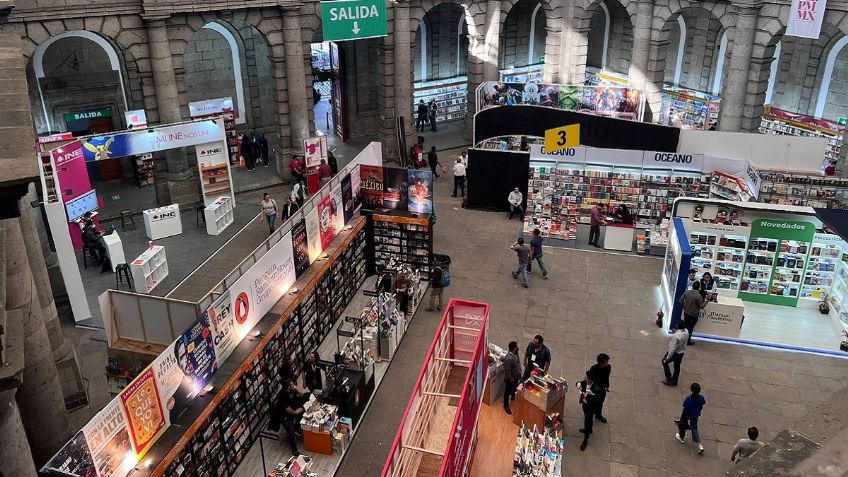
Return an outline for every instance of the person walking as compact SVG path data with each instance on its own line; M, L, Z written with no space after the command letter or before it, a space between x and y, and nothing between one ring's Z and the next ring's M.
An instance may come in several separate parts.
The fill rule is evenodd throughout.
M500 359L504 366L504 378L505 386L503 400L503 406L506 413L512 415L510 404L512 400L514 400L518 384L522 376L519 355L519 350L517 342L511 341L508 345L508 353Z
M417 131L423 132L425 128L428 118L428 114L427 106L422 98L422 100L419 100L419 103L417 107L416 128Z
M333 175L332 169L330 167L327 163L326 160L322 159L319 166L318 165L318 170L320 182L321 187L322 187L329 182Z
M509 209L508 220L511 220L514 212L518 212L519 218L523 223L524 215L524 210L522 206L523 196L519 188L515 187L508 196Z
M293 216L299 209L299 205L293 200L291 196L286 198L286 202L282 210L281 221L285 222L287 220Z
M600 226L606 224L603 214L606 205L602 203L597 203L591 208L590 221L589 245L600 248L600 246L598 242L600 238Z
M302 179L297 179L293 186L290 196L290 199L298 204L299 207L303 207L303 205L307 196L307 192L306 187Z
M269 167L269 147L268 142L263 133L261 133L258 139L258 142L261 159L264 167Z
M668 349L661 361L665 375L665 379L660 382L668 386L677 386L681 365L689 335L685 328L683 320L679 320L675 323L676 328L669 340ZM669 363L674 363L674 370L673 375L670 369Z
M758 440L758 436L759 432L757 427L748 427L746 439L741 439L737 442L732 451L731 458L732 462L738 463L754 454L765 445L763 442Z
M437 155L435 146L431 146L431 148L428 153L427 158L428 164L432 172L434 177L434 181L439 179L441 177L437 171L437 167L439 167L438 155Z
M457 197L457 189L461 190L460 191L460 197L465 197L465 191L466 167L462 162L461 158L457 158L456 162L453 167L452 171L454 176L454 187L452 197Z
M332 172L333 175L337 174L339 169L338 166L338 162L332 151L328 151L328 163Z
M241 150L242 157L244 158L247 169L250 173L255 169L254 159L254 144L251 138L248 134L244 134L242 139Z
M586 374L586 378L597 385L599 389L597 397L596 410L594 417L599 421L603 423L608 423L607 419L602 414L604 401L609 390L610 384L611 366L609 363L610 358L608 354L604 353L600 353L596 358L596 364L590 367Z
M683 293L679 301L683 305L684 325L688 332L688 345L693 345L692 336L694 329L697 324L701 310L705 308L706 302L700 292L700 282L697 281L692 284L692 288Z
M438 112L438 108L435 99L431 99L428 105L427 111L428 113L428 117L431 129L433 132L437 131L436 124L436 116Z
M698 453L703 454L704 448L701 442L698 430L698 421L706 401L704 397L701 393L701 386L697 383L693 383L690 387L691 394L684 399L682 406L682 412L680 417L677 421L678 427L678 431L674 436L681 444L685 444L686 431L690 430L692 434L692 439L698 446Z
M517 254L518 262L518 269L512 272L513 279L516 279L521 276L523 288L529 288L527 269L529 262L530 247L524 243L523 238L519 237L515 243L510 246L510 249L514 250Z
M429 305L425 310L429 312L436 310L442 311L442 298L444 287L444 277L446 265L439 259L434 257L433 261L433 265L431 269L430 289L430 298ZM438 300L438 305L436 305L436 300Z
M261 203L261 209L266 219L269 229L269 235L274 233L275 228L275 222L279 212L277 204L274 199L272 199L269 193L264 193Z
M543 279L548 279L549 273L542 260L542 244L543 240L539 229L535 228L532 233L533 235L530 241L530 246L531 250L530 255L530 260L528 264L527 271L529 274L532 270L533 259L534 261L535 259L543 275Z
M467 150L464 150L458 157L458 158L463 164L467 169L468 166L468 154Z
M542 335L536 335L532 341L528 345L525 351L525 355L524 364L525 368L522 380L528 379L531 375L533 370L537 368L541 370L546 374L549 368L551 360L551 354L549 348L544 343L544 339Z
M584 380L577 383L576 387L579 393L579 403L581 404L584 417L584 426L578 430L583 434L583 440L580 446L580 450L584 451L587 446L589 438L593 431L594 417L597 415L599 407L599 395L602 391L598 385L590 380Z

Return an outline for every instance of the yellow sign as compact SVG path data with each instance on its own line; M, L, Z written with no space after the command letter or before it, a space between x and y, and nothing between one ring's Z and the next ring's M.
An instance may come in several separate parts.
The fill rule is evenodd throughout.
M580 124L574 124L551 129L545 131L545 152L549 154L555 152L580 145Z

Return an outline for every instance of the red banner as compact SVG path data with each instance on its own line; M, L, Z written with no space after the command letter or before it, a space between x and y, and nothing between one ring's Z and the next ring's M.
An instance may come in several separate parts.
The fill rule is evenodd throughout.
M319 203L317 208L318 212L319 225L322 251L327 249L327 248L333 241L335 231L333 225L332 202L332 195L326 195Z

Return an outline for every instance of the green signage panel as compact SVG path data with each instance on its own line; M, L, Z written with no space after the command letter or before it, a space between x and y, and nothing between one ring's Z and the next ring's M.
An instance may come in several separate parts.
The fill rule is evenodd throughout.
M89 111L68 113L62 114L66 122L74 121L91 119L106 118L111 117L111 108L105 108L101 109Z
M848 117L838 117L837 122L838 126L839 125L845 126L848 125Z
M376 37L387 36L387 17L385 0L335 0L335 1L321 1L322 26L324 41L334 41L355 40Z
M756 219L752 225L739 295L741 300L787 306L797 306L811 246L815 233L815 225L809 222L768 219Z

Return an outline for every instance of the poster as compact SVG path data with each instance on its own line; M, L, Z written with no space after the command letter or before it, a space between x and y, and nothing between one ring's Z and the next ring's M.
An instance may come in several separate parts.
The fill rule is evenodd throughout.
M82 432L87 442L97 471L97 475L101 477L121 476L125 475L124 462L128 455L133 456L132 448L125 418L119 399L113 399L83 427ZM136 460L134 458L131 463L135 464Z
M327 139L323 136L303 139L303 145L305 162L307 168L315 167L319 166L321 161L327 159Z
M817 1L813 0L792 0L789 16L789 19L785 35L792 36L815 39L819 39L823 19L826 7L826 0Z
M317 205L320 234L321 251L325 250L332 243L334 236L333 219L331 209L331 205L332 195L327 195Z
M215 356L218 368L221 366L239 343L239 339L235 335L235 326L232 310L232 304L228 295L221 295L207 310L208 323L212 332Z
M305 219L301 219L292 226L291 235L292 233L292 243L294 258L295 274L297 279L301 276L305 270L307 270L310 264L308 249L308 243Z
M352 181L351 175L346 175L342 180L341 184L343 216L343 222L346 224L352 219L355 207L353 196Z
M311 264L319 257L322 251L320 230L318 216L318 208L316 207L308 214L307 214L305 219L308 250L309 262Z
M408 211L423 214L432 214L433 210L433 176L431 171L419 170L411 170L407 170L408 174L409 191L408 196Z
M165 411L167 425L174 423L186 408L191 404L195 391L192 377L189 373L187 354L180 337L152 362L151 367L154 371L162 405Z
M125 111L125 117L127 129L136 129L143 128L147 127L146 113L144 109L139 110Z
M296 281L291 233L289 232L266 253L230 287L229 294L235 321L236 337L240 342L271 309Z
M384 183L383 168L379 166L372 166L360 165L360 202L363 208L368 209L373 209L382 207L383 201Z
M82 431L79 431L71 440L56 453L44 467L47 469L53 469L64 474L81 476L82 477L96 477L96 472L92 456L86 439Z
M119 396L128 422L131 439L136 459L140 459L159 435L166 427L166 420L159 393L154 376L154 371L152 367L148 367L121 392Z
M136 131L91 137L82 144L85 161L102 160L136 155L218 141L225 141L226 137L222 120L215 121L209 120L205 121L191 122Z
M331 192L330 199L331 224L335 235L339 234L344 227L345 223L344 214L344 203L342 189L342 185L338 184Z
M175 345L175 354L179 364L193 380L195 389L203 388L217 369L217 364L212 333L209 324L208 312L203 312L199 318L182 334L182 339L177 341Z
M523 99L523 93L525 85L521 84L498 82L485 82L482 91L482 105L481 109L497 106L509 106L521 104Z
M351 182L351 186L353 199L353 209L354 213L358 212L362 205L361 186L361 182L360 167L362 167L358 165L354 167L349 176Z
M560 109L573 111L578 109L580 104L580 99L583 88L579 86L561 85L560 88L558 100Z
M407 206L407 169L393 168L383 168L384 178L384 189L382 206L387 209L400 210L405 210Z
M556 108L559 107L559 94L560 86L557 84L539 84L539 98L538 105L548 107L552 107Z

